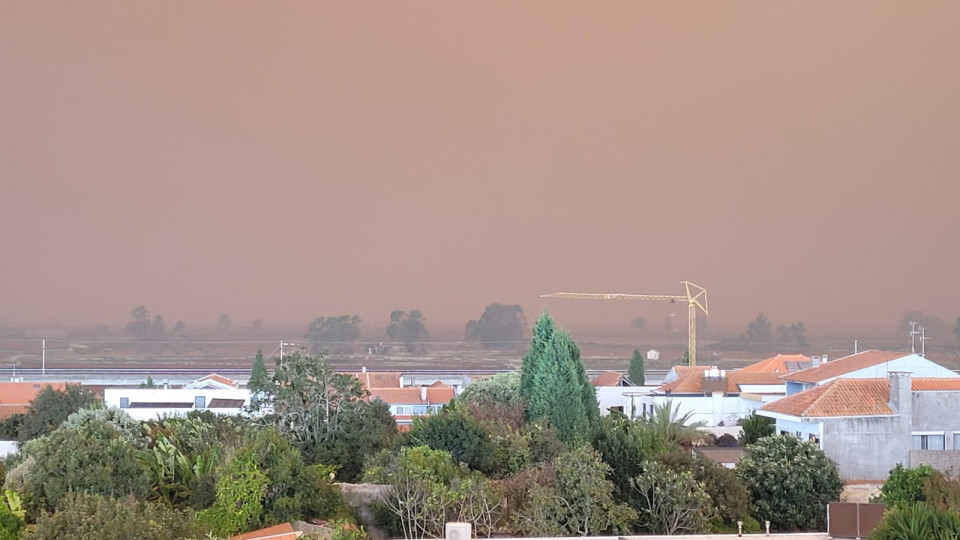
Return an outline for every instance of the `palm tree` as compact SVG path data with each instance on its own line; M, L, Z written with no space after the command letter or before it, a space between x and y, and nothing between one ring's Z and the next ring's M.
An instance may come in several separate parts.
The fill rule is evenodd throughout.
M693 412L688 412L680 416L679 411L679 403L675 409L669 400L661 405L655 405L651 414L639 420L643 425L657 435L667 444L682 446L688 446L701 435L699 429L707 425L703 421L691 422Z

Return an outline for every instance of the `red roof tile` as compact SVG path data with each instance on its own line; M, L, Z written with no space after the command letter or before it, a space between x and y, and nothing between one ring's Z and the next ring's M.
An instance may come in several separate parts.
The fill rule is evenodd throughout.
M67 382L0 382L0 404L7 404L28 405L46 386L50 386L55 390L65 390Z
M609 371L598 374L590 383L595 387L611 387L618 386L623 378L623 373L612 371Z
M781 399L764 406L762 410L801 417L875 416L896 414L889 405L889 379L872 378L870 379L836 379L827 383ZM934 391L960 391L960 379L918 378L911 381L913 392Z
M397 372L377 372L367 371L365 372L349 372L343 374L357 379L366 389L379 388L401 388L401 373Z
M303 533L300 531L295 531L290 523L282 524L230 537L230 540L292 540L300 537Z
M4 420L8 418L17 414L26 414L29 410L29 405L15 404L0 404L0 420Z
M741 393L740 385L783 385L777 373L757 372L729 371L725 373L726 384L725 393ZM695 366L693 370L685 371L678 380L663 385L655 391L663 393L667 392L681 394L687 393L694 394L703 393L704 372L706 368Z
M833 378L908 356L909 353L868 350L857 354L841 358L804 370L787 374L781 378L785 381L817 383Z
M786 362L805 363L810 365L811 361L809 357L802 355L785 355L779 354L773 357L769 358L745 366L737 371L742 372L753 372L776 373L785 374L791 372Z
M426 388L426 400L422 399L421 388L417 387L395 388L373 388L369 389L371 399L379 399L384 402L391 405L406 405L411 404L438 405L445 404L452 400L455 396L455 391L451 386L441 383L438 385L432 385Z

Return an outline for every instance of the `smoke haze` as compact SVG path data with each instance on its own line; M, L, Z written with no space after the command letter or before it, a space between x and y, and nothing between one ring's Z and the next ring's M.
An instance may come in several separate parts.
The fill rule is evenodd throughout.
M489 3L133 3L122 1L89 3L5 2L0 12L0 321L126 322L129 309L141 304L172 321L214 325L220 313L229 313L235 323L302 324L316 316L358 313L370 326L384 326L392 309L422 309L431 326L461 327L491 302L521 303L530 317L547 308L564 324L628 327L633 316L646 315L654 327L670 309L637 304L567 303L537 297L555 290L679 294L682 279L709 289L712 327L741 328L761 310L778 324L802 320L813 333L840 328L892 328L907 310L920 309L952 321L960 312L952 280L960 271L955 243L960 163L960 2L734 3L561 2Z

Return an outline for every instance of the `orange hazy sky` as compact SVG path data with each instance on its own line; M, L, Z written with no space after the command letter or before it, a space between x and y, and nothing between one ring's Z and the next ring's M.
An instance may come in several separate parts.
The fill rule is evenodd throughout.
M539 300L538 294L558 290L673 294L685 278L709 289L712 325L742 327L762 309L777 323L802 319L814 333L829 327L892 328L907 309L919 309L952 320L960 313L957 290L960 168L960 2L893 2L283 2L123 2L2 2L0 10L0 321L125 323L129 309L140 304L172 321L211 325L225 312L237 323L300 324L320 315L358 313L371 327L384 325L392 308L421 308L432 325L460 326L491 302L521 303L530 317L546 307L571 324L626 326L634 314L663 313L653 306Z

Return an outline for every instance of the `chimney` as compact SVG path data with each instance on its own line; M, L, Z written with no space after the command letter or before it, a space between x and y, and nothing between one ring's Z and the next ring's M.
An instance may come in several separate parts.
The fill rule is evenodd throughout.
M828 361L828 355L824 354L823 356L822 354L822 363L827 363Z
M812 356L811 359L811 366L814 368L819 367L821 362L821 357L819 356Z
M427 387L425 386L421 386L420 389L420 393L421 401L426 402L427 400Z
M912 411L912 380L910 372L894 371L888 371L889 385L889 403L896 413L900 414L902 418L910 418Z

